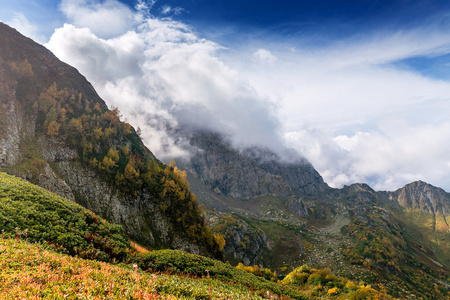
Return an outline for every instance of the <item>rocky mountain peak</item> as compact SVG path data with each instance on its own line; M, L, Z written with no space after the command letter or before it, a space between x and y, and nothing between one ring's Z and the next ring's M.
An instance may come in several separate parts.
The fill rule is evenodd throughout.
M418 210L433 214L440 213L438 214L449 215L450 213L450 194L440 188L434 186L422 181L415 181L393 192L388 193L391 200L397 203L404 208L408 210Z
M187 163L193 171L195 176L205 183L205 185L218 194L241 199L268 195L281 197L296 196L307 196L316 195L328 187L322 178L309 162L301 156L286 149L287 156L283 157L269 149L255 146L250 148L237 149L222 135L208 131L196 131L189 140L193 150L192 155Z

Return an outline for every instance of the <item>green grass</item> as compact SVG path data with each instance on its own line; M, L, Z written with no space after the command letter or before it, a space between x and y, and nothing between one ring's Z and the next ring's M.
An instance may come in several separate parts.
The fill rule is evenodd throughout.
M81 206L21 179L4 173L0 173L0 227L3 237L14 238L19 235L33 242L41 242L51 245L60 252L87 258L105 261L121 261L127 258L130 245L122 227L108 222Z

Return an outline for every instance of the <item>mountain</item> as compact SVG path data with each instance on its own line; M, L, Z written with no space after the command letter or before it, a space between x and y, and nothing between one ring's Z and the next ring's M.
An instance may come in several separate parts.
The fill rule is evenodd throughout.
M276 299L316 299L325 294L343 297L361 297L365 295L377 296L386 299L392 299L389 295L375 290L363 284L357 285L344 278L335 276L327 269L298 268L281 283L276 279L276 274L269 270L256 267L246 267L240 263L236 268L220 261L175 250L154 250L149 252L141 247L131 247L121 226L109 223L85 208L44 189L18 178L0 172L0 227L2 231L0 242L0 299L34 299L94 297L113 299L133 298L141 299L262 299L269 297ZM317 292L317 287L325 283L330 288ZM306 271L307 279L299 282Z
M18 176L79 204L110 222L121 224L128 238L152 249L169 248L218 257L224 253L226 260L249 271L274 277L274 273L263 268L272 268L291 287L306 289L310 297L337 297L355 299L374 298L385 299L386 292L401 299L448 299L450 295L449 197L445 191L422 182L414 182L394 192L376 191L366 184L357 183L338 189L329 187L306 159L288 149L275 150L258 146L239 148L224 135L202 129L183 133L190 155L166 165L159 161L143 143L132 126L120 120L120 111L116 108L109 109L90 84L77 70L58 60L51 52L4 24L0 24L0 170ZM194 272L193 276L201 276L193 265L204 259L184 256L176 251L163 254L164 264L158 265L159 255L148 254L149 269L174 267L173 272ZM232 274L227 263L217 267L219 274ZM348 295L338 294L344 290Z
M430 214L434 216L440 215L443 216L450 214L450 194L444 191L443 189L435 187L422 181L416 181L405 186L393 192L386 192L386 196L392 201L408 211L419 211Z
M425 299L437 299L448 297L450 264L449 193L423 182L414 182L394 192L377 192L366 184L355 184L339 189L329 187L310 163L303 158L289 153L282 155L262 147L237 148L223 135L202 130L190 134L190 157L177 160L177 164L186 171L191 187L205 207L209 223L215 232L223 235L225 239L224 251L227 260L276 269L279 275L287 275L293 266L309 265L318 268L329 267L339 275L349 278L357 278L373 285L381 286L394 296L402 298L419 296Z
M212 191L215 196L231 199L251 199L257 197L269 196L286 198L315 195L329 188L319 174L309 162L295 153L286 150L286 157L281 157L270 149L258 147L253 147L241 149L235 149L225 137L217 133L205 130L197 130L189 134L189 151L191 155L187 158L182 158L176 162L182 169L186 169L189 182L191 182L192 189L204 203L219 210L221 201L214 197L203 195ZM229 203L221 207L226 210Z
M405 186L393 192L379 192L381 198L389 201L402 208L400 215L404 223L411 227L411 231L421 232L422 236L418 239L427 245L433 252L447 267L450 266L450 194L446 192L441 188L435 187L422 181L416 181Z
M182 172L162 163L145 147L132 125L120 121L120 114L117 108L110 110L91 85L76 69L58 60L49 50L27 38L5 24L0 24L0 170L16 175L86 207L111 222L122 224L130 239L152 248L174 248L207 255L220 256L219 247L211 231L206 225L195 197L191 192Z

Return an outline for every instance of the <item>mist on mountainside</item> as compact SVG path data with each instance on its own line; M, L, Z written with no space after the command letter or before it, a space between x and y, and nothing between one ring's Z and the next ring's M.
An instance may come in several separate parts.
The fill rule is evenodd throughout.
M79 29L71 25L66 25L56 31L47 46L64 60L73 63L93 82L102 97L108 100L110 105L119 107L124 116L136 127L140 127L142 136L146 143L159 158L165 160L186 154L184 142L187 133L202 129L220 133L226 136L237 147L264 146L282 155L283 143L280 134L280 125L274 114L275 106L261 96L249 85L239 79L237 74L217 59L215 53L221 50L220 46L214 43L197 37L182 24L175 22L164 22L154 19L149 19L139 27L139 32L130 32L118 38L109 40L98 39L89 29ZM88 53L87 57L82 53Z
M151 15L151 3L140 1L136 11L116 1L110 1L105 5L80 2L63 1L60 8L69 22L56 30L46 46L61 59L78 68L93 84L108 105L118 107L128 122L139 128L146 145L161 159L167 162L174 158L188 155L189 134L199 129L222 133L237 149L259 146L280 154L289 146L310 161L332 187L340 187L356 182L367 182L377 190L396 189L413 180L423 180L448 189L444 174L449 172L447 164L450 143L443 137L450 127L446 112L449 87L446 82L425 77L398 67L397 63L417 55L426 56L445 53L447 47L442 31L413 28L403 31L376 31L360 39L332 40L325 45L313 46L304 41L293 45L278 44L267 37L258 42L249 40L240 47L226 48L214 42L214 38L206 39L193 28L173 18ZM117 18L116 26L105 26L105 16ZM96 16L96 21L88 19L86 15Z

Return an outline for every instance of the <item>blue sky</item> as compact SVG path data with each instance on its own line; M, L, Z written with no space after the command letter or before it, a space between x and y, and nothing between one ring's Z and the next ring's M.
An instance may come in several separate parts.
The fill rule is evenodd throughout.
M258 1L254 0L215 0L159 0L151 3L151 15L164 19L168 17L192 26L193 30L201 36L214 40L224 46L237 48L247 41L264 44L268 40L294 47L300 43L307 45L326 45L339 40L362 37L367 34L373 34L379 31L401 31L424 27L440 28L445 31L449 26L450 2L441 0L399 0L389 1L329 0L316 1L304 0L286 0L281 2L273 0ZM19 17L23 14L34 28L33 37L43 43L47 42L54 30L68 21L60 9L60 0L1 0L0 20L10 23L16 17L16 23L20 21ZM444 55L419 55L392 62L394 66L412 69L426 76L447 79L448 75L446 64L450 62L449 56ZM133 11L138 3L137 0L119 0ZM86 1L102 3L106 1Z
M412 27L426 26L436 18L440 18L443 12L449 11L450 5L449 1L435 0L411 0L374 1L348 0L332 0L310 1L286 0L282 1L270 0L263 1L251 0L218 0L214 1L206 0L168 0L156 2L153 10L156 16L166 6L182 8L175 18L192 25L198 30L207 35L211 26L218 31L222 28L232 28L233 35L247 34L251 35L256 31L292 39L300 38L306 34L320 36L324 39L333 39L362 34L368 31L383 29L400 30ZM126 1L129 5L133 5L134 1ZM232 39L232 35L226 37Z
M118 106L126 118L136 127L141 127L145 143L160 159L169 160L187 153L167 128L207 127L229 135L236 147L260 145L280 151L280 145L294 148L311 162L330 185L338 187L356 182L365 182L379 190L393 190L415 180L423 180L450 191L450 9L450 1L416 0L370 1L358 0L313 1L195 0L122 1L116 0L0 0L0 20L10 25L49 48L61 59L76 67L86 76L109 105Z

